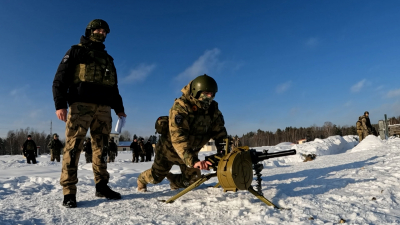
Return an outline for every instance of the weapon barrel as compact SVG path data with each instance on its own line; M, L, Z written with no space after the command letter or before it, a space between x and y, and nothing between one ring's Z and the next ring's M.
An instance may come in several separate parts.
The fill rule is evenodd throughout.
M291 150L282 151L280 152L270 153L266 153L258 152L256 153L258 162L271 158L281 157L285 156L294 155L296 154L296 150L295 149L291 149Z

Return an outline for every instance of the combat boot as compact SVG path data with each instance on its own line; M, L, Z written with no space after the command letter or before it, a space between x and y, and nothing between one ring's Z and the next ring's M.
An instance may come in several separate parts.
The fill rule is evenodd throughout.
M68 195L64 195L64 196L63 204L61 204L67 208L73 208L77 207L76 196L75 194L66 194Z
M171 190L175 190L179 189L179 187L173 180L173 178L174 174L170 173L166 176L166 177L170 183L170 186Z
M110 189L106 182L102 181L100 181L100 182L96 184L96 191L95 196L98 197L104 197L108 199L114 200L121 199L121 197L120 193L114 191Z
M137 181L137 191L142 192L147 192L147 185L138 180Z

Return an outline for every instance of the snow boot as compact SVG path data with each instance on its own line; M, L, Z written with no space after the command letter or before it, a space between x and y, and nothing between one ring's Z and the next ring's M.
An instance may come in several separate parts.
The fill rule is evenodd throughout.
M64 195L64 196L63 204L61 204L67 208L75 208L77 207L76 196L75 194L66 194L68 195Z
M108 199L114 200L121 199L121 194L110 189L110 188L105 181L100 181L100 182L96 184L96 191L95 196L98 197L104 197Z
M147 192L147 185L138 180L137 181L137 191L142 192Z

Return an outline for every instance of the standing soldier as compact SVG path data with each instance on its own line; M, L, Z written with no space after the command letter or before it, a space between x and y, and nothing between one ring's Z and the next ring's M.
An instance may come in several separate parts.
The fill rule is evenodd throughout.
M182 89L183 94L180 98L176 99L169 113L168 123L162 123L163 128L155 128L162 133L160 139L157 143L155 150L155 158L151 168L141 173L137 179L138 191L146 192L148 183L156 184L161 182L166 176L169 181L171 189L185 188L199 179L201 174L200 170L207 170L211 162L199 160L198 155L200 150L211 138L216 140L217 148L224 147L219 145L227 135L222 114L218 108L218 104L213 100L218 89L217 84L213 78L206 75L203 75L196 78ZM169 172L173 165L179 165L182 174L173 174Z
M51 154L51 161L57 160L55 161L60 162L60 156L62 148L64 147L60 140L57 138L59 137L57 133L53 134L53 140L50 141L48 145L49 150L50 148Z
M367 111L365 111L364 114L361 119L363 135L363 139L365 139L368 135L372 134L372 126L370 122L369 116L369 112Z
M114 141L114 137L111 137L109 142L108 155L108 163L113 162L115 161L115 157L118 156L118 148L115 142Z
M107 52L103 43L110 32L108 24L103 20L99 19L95 19L88 24L85 31L85 35L81 37L79 44L71 47L64 56L60 63L53 82L53 94L57 117L61 120L66 122L66 143L62 165L62 169L60 183L63 188L64 199L63 206L70 208L76 207L76 183L78 182L77 171L79 159L83 146L83 142L89 128L92 142L93 153L92 164L96 189L95 196L110 199L120 199L121 195L113 190L107 185L109 181L109 174L107 171L107 162L104 161L105 150L108 145L109 136L111 131L111 110L112 108L119 117L126 117L123 104L122 99L119 93L116 69L114 65L113 59ZM68 118L66 112L69 104Z
M362 124L362 116L359 116L359 118L357 122L356 123L357 135L358 133L359 138L359 142L360 142L365 138L364 136Z
M151 143L150 139L150 137L144 146L146 154L146 160L144 161L148 162L146 161L151 161L151 158L153 154L154 156L154 152L153 147Z
M145 157L146 153L143 141L145 140L142 138L140 138L139 144L139 148L140 162L144 162L145 161Z
M87 163L92 163L92 150L91 139L89 138L88 137L83 146L83 150L85 153L86 164Z
M31 135L28 135L26 140L23 145L23 153L27 160L27 163L30 164L31 164L31 160L33 164L36 164L37 151L37 147L34 141L32 140Z
M138 163L139 161L139 156L140 148L136 137L134 137L133 141L130 146L131 152L132 150L132 162L135 163L135 162Z

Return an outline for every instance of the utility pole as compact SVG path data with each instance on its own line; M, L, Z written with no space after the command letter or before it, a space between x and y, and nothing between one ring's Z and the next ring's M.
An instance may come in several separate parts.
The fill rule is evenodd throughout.
M50 137L52 134L52 121L51 119L50 130Z

